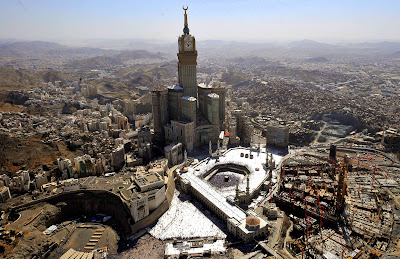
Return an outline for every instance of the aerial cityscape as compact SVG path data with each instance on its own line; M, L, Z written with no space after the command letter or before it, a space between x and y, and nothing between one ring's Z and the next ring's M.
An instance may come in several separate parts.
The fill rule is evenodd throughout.
M280 258L351 259L400 258L400 39L396 32L379 27L393 19L392 13L400 4L387 1L364 4L350 27L331 27L332 40L316 24L311 34L297 26L313 18L305 18L292 28L299 33L284 32L288 22L318 7L343 11L343 21L350 11L312 1L304 1L305 9L290 1L267 1L253 7L254 21L251 13L240 16L240 11L248 12L250 7L238 1L219 3L160 3L160 10L152 4L129 3L140 21L131 26L134 33L121 37L129 27L112 27L124 19L130 8L100 1L83 4L72 21L81 35L74 38L62 9L67 12L78 5L75 0L63 6L44 0L37 5L23 0L3 4L7 14L0 21L11 24L0 35L0 258L7 258ZM272 19L283 15L285 7L294 4L299 13L289 18L283 18L277 29L263 36L262 26L273 27ZM377 12L387 12L386 20L364 20L362 13L373 10L375 5ZM103 13L110 27L89 22ZM257 25L258 15L266 13L272 17ZM44 12L55 11L41 23L39 10ZM20 23L15 23L14 12L25 13ZM367 34L357 23L373 24ZM79 17L85 8L94 9L86 18ZM341 7L355 4L337 1ZM309 40L308 36L327 40ZM236 14L241 21L231 20ZM255 27L241 30L253 23ZM210 13L200 13L210 7Z

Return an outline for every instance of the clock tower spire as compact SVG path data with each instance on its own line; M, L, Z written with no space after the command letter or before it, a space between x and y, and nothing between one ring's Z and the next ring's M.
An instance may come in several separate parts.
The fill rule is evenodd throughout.
M189 34L189 31L187 19L187 14L188 6L182 8L185 11L184 16L184 25L183 34L179 37L178 42L179 51L177 55L178 57L178 76L179 84L184 90L184 95L193 97L197 98L197 51L195 47L195 37Z
M184 34L189 34L189 30L188 26L187 15L186 11L188 10L188 6L185 7L187 8L183 7L184 12L185 10L184 17L184 28L183 30Z

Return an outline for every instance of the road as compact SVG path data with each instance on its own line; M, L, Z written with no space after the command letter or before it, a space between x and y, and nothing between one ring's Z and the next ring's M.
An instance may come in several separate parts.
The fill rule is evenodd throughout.
M274 256L274 258L283 259L285 259L281 256L273 249L267 244L263 241L261 241L257 243L259 244L259 245L270 254Z
M314 140L314 143L318 143L317 142L320 137L322 133L325 129L327 125L327 124L325 121L324 124L320 130L319 130L317 135Z
M286 248L288 238L290 238L289 235L290 233L293 229L293 223L291 220L290 223L291 224L289 228L288 228L286 232L286 236L284 240L284 245L282 250L285 254L286 255L285 258L295 259L296 258L291 255L291 254Z

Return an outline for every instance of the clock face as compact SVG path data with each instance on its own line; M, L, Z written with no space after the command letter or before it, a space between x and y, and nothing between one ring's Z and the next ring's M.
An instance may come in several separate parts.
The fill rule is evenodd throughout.
M185 42L185 47L184 45L185 50L192 50L193 46L193 43L191 42Z
M179 51L181 51L182 47L181 48L182 45L180 40L178 44L179 48Z

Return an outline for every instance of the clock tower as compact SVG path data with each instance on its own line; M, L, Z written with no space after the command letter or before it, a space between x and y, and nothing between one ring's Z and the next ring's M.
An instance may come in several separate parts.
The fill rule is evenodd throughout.
M197 73L196 69L197 61L197 52L195 46L195 37L189 34L189 31L187 19L187 12L188 7L182 9L185 11L184 16L184 25L183 34L179 37L178 41L178 45L179 51L177 55L178 57L178 76L179 84L184 90L184 95L193 97L197 99Z

